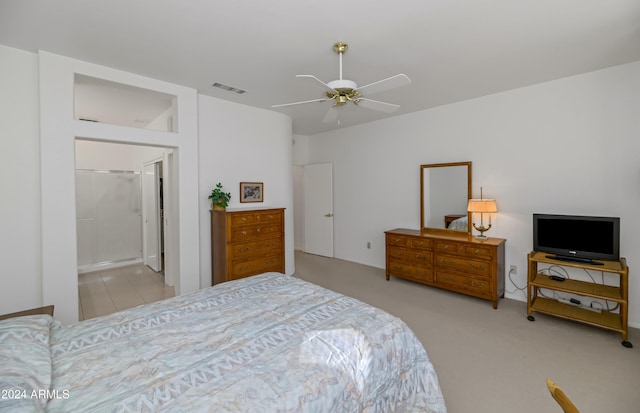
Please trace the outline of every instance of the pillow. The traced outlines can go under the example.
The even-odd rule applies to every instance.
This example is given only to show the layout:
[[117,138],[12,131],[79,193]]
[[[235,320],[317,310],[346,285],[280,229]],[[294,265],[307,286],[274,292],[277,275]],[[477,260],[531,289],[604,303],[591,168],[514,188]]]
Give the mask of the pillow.
[[48,400],[47,396],[50,390],[52,369],[49,343],[50,329],[54,322],[53,318],[48,315],[33,315],[7,319],[0,321],[0,412],[44,412]]

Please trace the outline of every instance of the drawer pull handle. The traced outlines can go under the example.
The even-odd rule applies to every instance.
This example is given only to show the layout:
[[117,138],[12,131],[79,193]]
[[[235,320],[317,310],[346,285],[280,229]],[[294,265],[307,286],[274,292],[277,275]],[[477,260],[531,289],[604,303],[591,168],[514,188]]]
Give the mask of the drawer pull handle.
[[416,245],[419,246],[423,246],[424,244],[424,242],[420,241],[419,243],[418,241]]
[[484,270],[485,269],[485,265],[476,265],[472,263],[470,263],[470,267],[476,269]]
[[261,228],[257,228],[256,231],[256,232],[260,233],[261,232]]
[[249,263],[249,265],[242,267],[244,266],[240,266],[239,268],[239,271],[245,271],[250,269],[251,265]]
[[247,222],[247,218],[245,217],[244,216],[241,220],[244,222]]
[[246,252],[250,250],[250,246],[245,246],[247,247],[240,247],[238,248],[238,252]]
[[449,281],[453,281],[453,277],[449,276],[442,276],[443,279]]
[[477,248],[474,252],[475,254],[479,254],[480,250],[478,249]]
[[474,281],[472,281],[470,282],[471,286],[481,288],[483,288],[485,285],[484,281],[483,283],[477,283]]
[[268,219],[273,219],[273,215],[268,215]]
[[271,227],[270,226],[269,231],[273,232],[275,230],[273,229],[275,228]]
[[425,276],[427,273],[427,271],[417,269],[415,270],[416,274]]
[[401,239],[400,238],[396,238],[395,241],[397,243],[401,241]]
[[242,235],[247,235],[247,232],[246,231],[242,231]]
[[444,248],[444,249],[448,249],[449,247],[449,245],[445,245]]

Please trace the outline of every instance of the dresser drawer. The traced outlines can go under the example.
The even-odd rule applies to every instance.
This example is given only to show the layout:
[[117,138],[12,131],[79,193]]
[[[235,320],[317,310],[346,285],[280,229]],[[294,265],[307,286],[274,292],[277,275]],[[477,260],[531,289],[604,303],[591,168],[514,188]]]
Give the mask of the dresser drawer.
[[466,245],[463,249],[464,254],[470,257],[475,257],[486,258],[488,259],[492,257],[494,249],[480,246]]
[[392,234],[388,234],[386,238],[387,244],[388,245],[420,249],[431,249],[432,243],[430,239],[426,239],[419,237],[414,237],[399,235]]
[[258,225],[247,227],[235,229],[231,231],[231,242],[241,242],[261,237],[280,234],[281,232],[281,227],[279,223],[272,225],[264,225],[258,226]]
[[451,255],[436,254],[434,264],[440,269],[454,270],[477,275],[488,276],[491,274],[491,265],[488,261],[473,260],[463,257],[449,256]]
[[278,255],[273,255],[251,260],[232,263],[229,275],[229,280],[237,279],[272,271],[278,272],[282,272],[282,258]]
[[231,226],[236,227],[255,224],[255,213],[235,213],[230,218]]
[[457,242],[452,242],[439,240],[435,242],[434,249],[435,251],[448,253],[451,254],[460,254],[464,253],[464,244]]
[[433,283],[433,270],[430,265],[420,266],[412,265],[397,259],[390,259],[388,265],[389,273],[397,277],[408,279],[413,281],[422,282]]
[[412,248],[421,249],[431,249],[432,245],[432,244],[431,240],[422,238],[415,237],[417,238],[409,238],[408,243],[408,247]]
[[275,237],[262,240],[231,245],[229,249],[229,255],[231,260],[245,259],[249,257],[268,255],[274,253],[279,253],[282,249],[282,241],[281,237]]
[[282,219],[282,211],[278,210],[277,211],[273,211],[259,212],[255,214],[255,221],[258,223],[280,223]]
[[417,249],[413,250],[402,248],[394,246],[389,246],[387,252],[389,257],[405,261],[408,261],[416,263],[420,265],[431,265],[432,261],[432,254],[430,251],[426,251]]
[[437,286],[456,291],[462,290],[477,296],[491,298],[491,283],[488,279],[484,279],[470,276],[451,273],[438,270],[436,273],[435,281]]
[[243,213],[234,213],[230,219],[232,227],[236,227],[250,225],[257,225],[273,223],[277,224],[281,222],[282,211],[276,210],[278,211],[254,211]]
[[386,241],[387,245],[393,245],[397,246],[404,247],[408,246],[409,241],[409,237],[405,236],[392,234],[388,234],[386,238]]
[[439,241],[435,243],[434,251],[443,252],[450,254],[455,254],[464,255],[472,258],[474,257],[491,259],[492,255],[493,248],[468,244],[445,241]]

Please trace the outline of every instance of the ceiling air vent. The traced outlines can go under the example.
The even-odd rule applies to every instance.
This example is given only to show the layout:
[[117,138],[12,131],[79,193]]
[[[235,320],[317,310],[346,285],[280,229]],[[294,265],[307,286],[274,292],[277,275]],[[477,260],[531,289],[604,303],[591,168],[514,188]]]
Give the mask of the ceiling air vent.
[[220,89],[238,94],[242,94],[246,93],[246,91],[231,86],[225,85],[217,82],[212,85],[212,86]]

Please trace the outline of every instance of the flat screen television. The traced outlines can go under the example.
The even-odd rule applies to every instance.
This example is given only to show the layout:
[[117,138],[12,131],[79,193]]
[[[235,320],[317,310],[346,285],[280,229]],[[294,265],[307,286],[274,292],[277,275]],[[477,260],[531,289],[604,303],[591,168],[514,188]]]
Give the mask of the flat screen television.
[[533,214],[533,238],[534,250],[549,253],[552,258],[597,264],[597,260],[619,260],[620,217],[581,216],[569,215]]

